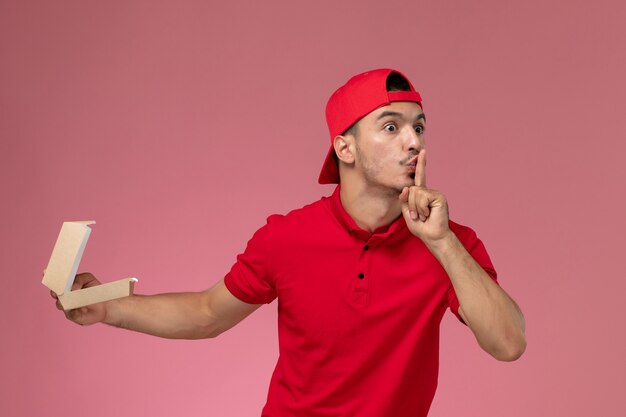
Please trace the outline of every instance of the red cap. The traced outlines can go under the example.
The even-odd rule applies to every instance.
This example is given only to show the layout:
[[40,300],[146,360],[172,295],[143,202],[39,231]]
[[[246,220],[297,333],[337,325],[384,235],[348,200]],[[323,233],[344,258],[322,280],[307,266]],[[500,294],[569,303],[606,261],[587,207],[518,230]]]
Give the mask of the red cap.
[[[404,101],[416,102],[423,108],[420,94],[416,91],[408,79],[401,72],[391,69],[376,69],[354,76],[332,94],[328,101],[326,108],[326,117],[330,135],[331,145],[320,174],[318,182],[324,184],[339,183],[339,174],[337,164],[334,159],[334,150],[333,143],[335,137],[342,134],[356,122],[374,110],[391,102]],[[388,92],[386,85],[388,76],[392,73],[396,73],[406,80],[410,88],[410,91],[398,91]]]

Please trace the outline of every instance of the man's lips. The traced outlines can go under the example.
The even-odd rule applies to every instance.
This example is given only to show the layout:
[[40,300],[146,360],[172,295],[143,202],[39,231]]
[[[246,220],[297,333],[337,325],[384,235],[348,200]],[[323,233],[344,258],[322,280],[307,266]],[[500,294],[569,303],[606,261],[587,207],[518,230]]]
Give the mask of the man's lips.
[[418,157],[419,156],[416,156],[412,158],[406,163],[406,165],[411,171],[415,171],[417,165]]

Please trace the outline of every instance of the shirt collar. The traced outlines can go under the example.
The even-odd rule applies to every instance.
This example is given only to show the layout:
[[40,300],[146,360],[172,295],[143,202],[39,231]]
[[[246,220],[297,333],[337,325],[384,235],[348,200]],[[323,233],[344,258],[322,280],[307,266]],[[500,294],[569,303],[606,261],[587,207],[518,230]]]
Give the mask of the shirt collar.
[[373,236],[384,237],[391,236],[401,231],[403,228],[406,229],[406,224],[402,215],[392,222],[391,224],[377,228],[373,233],[360,228],[344,208],[341,202],[340,195],[340,185],[337,185],[330,199],[330,207],[333,214],[340,224],[344,228],[351,234],[364,239],[365,240]]

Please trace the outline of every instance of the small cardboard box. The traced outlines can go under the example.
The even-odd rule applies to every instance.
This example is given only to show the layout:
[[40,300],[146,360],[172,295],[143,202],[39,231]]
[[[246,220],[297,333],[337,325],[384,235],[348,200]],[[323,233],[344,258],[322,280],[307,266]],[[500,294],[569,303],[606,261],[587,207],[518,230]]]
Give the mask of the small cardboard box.
[[78,267],[91,232],[89,225],[96,223],[92,221],[78,221],[64,222],[55,245],[43,278],[42,283],[57,294],[59,300],[64,310],[69,310],[97,303],[132,295],[134,288],[134,283],[139,281],[135,278],[127,278],[109,283],[87,288],[71,291]]

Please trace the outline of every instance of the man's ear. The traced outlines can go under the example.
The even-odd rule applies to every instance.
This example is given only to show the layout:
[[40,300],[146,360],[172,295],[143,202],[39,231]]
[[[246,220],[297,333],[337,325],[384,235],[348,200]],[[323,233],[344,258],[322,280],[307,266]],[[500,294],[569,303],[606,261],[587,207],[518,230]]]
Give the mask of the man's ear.
[[347,164],[354,164],[354,138],[350,135],[339,135],[334,138],[333,144],[335,151],[338,160],[343,162]]

